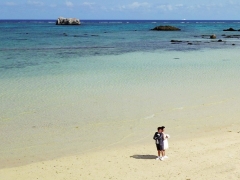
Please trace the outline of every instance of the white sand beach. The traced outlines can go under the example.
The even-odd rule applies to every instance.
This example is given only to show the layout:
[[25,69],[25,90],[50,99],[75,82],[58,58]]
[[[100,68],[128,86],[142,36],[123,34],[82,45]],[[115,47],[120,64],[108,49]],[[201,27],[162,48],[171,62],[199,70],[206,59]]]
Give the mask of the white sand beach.
[[181,179],[185,180],[190,179],[197,179],[201,180],[216,179],[222,180],[227,179],[240,179],[240,174],[239,170],[240,166],[240,159],[239,155],[240,151],[240,124],[238,123],[232,125],[219,127],[214,129],[210,129],[206,128],[202,133],[198,132],[194,135],[191,133],[188,138],[184,138],[180,140],[173,140],[173,137],[170,142],[171,146],[167,153],[169,159],[162,161],[155,160],[156,154],[154,143],[139,143],[119,148],[113,147],[108,147],[105,149],[100,149],[79,155],[66,157],[48,161],[39,162],[23,166],[4,169],[0,169],[0,178],[7,180],[17,179],[20,180],[30,180],[34,179],[45,180],[57,179],[62,180],[73,180],[116,179],[120,180],[124,179],[128,180],[137,179]]

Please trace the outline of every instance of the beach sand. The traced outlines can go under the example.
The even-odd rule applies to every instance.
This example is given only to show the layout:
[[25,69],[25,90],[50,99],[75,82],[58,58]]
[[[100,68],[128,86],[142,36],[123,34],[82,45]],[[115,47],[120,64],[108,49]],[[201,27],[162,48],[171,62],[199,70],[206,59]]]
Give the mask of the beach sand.
[[137,179],[174,179],[193,180],[197,179],[201,180],[206,179],[240,179],[240,159],[239,155],[240,151],[240,123],[232,125],[226,126],[216,129],[212,129],[201,133],[189,134],[190,137],[179,140],[174,140],[174,136],[170,141],[170,149],[166,151],[169,158],[163,161],[155,160],[156,154],[154,143],[139,143],[119,148],[111,147],[104,149],[97,149],[91,152],[79,155],[61,158],[49,161],[44,161],[18,167],[3,169],[0,170],[0,179],[9,180],[34,180],[32,179],[47,180],[55,179],[62,180],[75,180],[116,179],[120,180],[124,179],[128,180]]
[[[134,53],[121,56],[95,57],[87,59],[85,63],[90,67],[95,66],[91,69],[82,69],[82,64],[77,62],[61,67],[64,73],[48,76],[25,77],[1,79],[1,101],[3,106],[0,110],[1,115],[0,138],[1,149],[0,154],[0,180],[31,180],[35,179],[48,180],[56,179],[61,180],[129,179],[133,180],[146,179],[202,179],[240,179],[240,145],[239,78],[239,62],[238,49],[225,51],[217,50],[192,52],[152,53]],[[169,159],[162,161],[156,161],[156,147],[152,138],[158,126],[166,126],[166,133],[170,134],[168,155]]]

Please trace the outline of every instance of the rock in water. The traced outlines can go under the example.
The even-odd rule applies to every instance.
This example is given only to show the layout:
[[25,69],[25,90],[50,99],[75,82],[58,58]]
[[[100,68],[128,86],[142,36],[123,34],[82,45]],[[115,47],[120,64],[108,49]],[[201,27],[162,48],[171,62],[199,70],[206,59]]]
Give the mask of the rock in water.
[[222,31],[238,31],[232,28],[228,28],[230,29],[225,29]]
[[210,36],[210,39],[216,39],[216,35],[214,34]]
[[67,18],[59,17],[56,22],[56,25],[80,25],[81,24],[79,19],[73,18]]
[[183,41],[178,40],[172,40],[169,42],[178,42],[179,43]]
[[150,30],[161,31],[178,31],[182,30],[176,27],[170,26],[158,26]]

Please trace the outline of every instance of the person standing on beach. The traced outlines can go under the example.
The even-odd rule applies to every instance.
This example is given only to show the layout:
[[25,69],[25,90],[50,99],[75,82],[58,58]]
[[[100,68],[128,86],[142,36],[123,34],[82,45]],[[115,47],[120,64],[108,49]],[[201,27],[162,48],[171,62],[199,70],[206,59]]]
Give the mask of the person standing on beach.
[[[164,160],[164,152],[163,154],[164,148],[164,143],[163,145],[164,138],[163,129],[162,127],[158,127],[157,130],[159,131],[155,133],[153,139],[155,140],[158,153],[158,158],[157,156],[156,160]],[[162,153],[162,158],[161,156]]]
[[163,157],[165,159],[169,157],[167,156],[166,155],[166,149],[170,148],[169,147],[168,142],[168,138],[170,138],[170,135],[169,134],[165,134],[164,132],[165,130],[165,126],[162,126],[163,134],[164,134],[164,138],[163,145],[164,143]]

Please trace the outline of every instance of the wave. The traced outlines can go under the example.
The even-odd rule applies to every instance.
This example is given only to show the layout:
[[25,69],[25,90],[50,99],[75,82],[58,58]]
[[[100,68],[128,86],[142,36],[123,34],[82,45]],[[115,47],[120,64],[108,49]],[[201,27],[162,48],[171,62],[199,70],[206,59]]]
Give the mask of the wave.
[[206,24],[213,23],[215,22],[195,22],[195,23],[199,24],[197,23],[202,24]]
[[122,24],[124,22],[110,22],[108,23],[117,24]]
[[109,21],[111,22],[98,22],[101,24],[109,24],[107,23],[112,24],[122,24],[124,22],[113,22]]
[[[42,48],[0,48],[0,51],[13,51],[22,50],[20,51],[24,50],[28,51],[35,50],[64,50],[64,49],[68,50],[71,49],[69,50],[74,49],[112,49],[116,47],[110,46],[80,46],[78,47],[58,47]],[[18,39],[21,40],[28,40],[26,39]]]
[[195,22],[195,23],[199,24],[197,23],[202,24],[223,24],[227,22],[217,22],[219,21],[213,22],[215,21],[207,22],[208,21],[198,22],[199,21]]
[[33,21],[29,23],[36,23],[41,24],[46,22],[40,21]]

